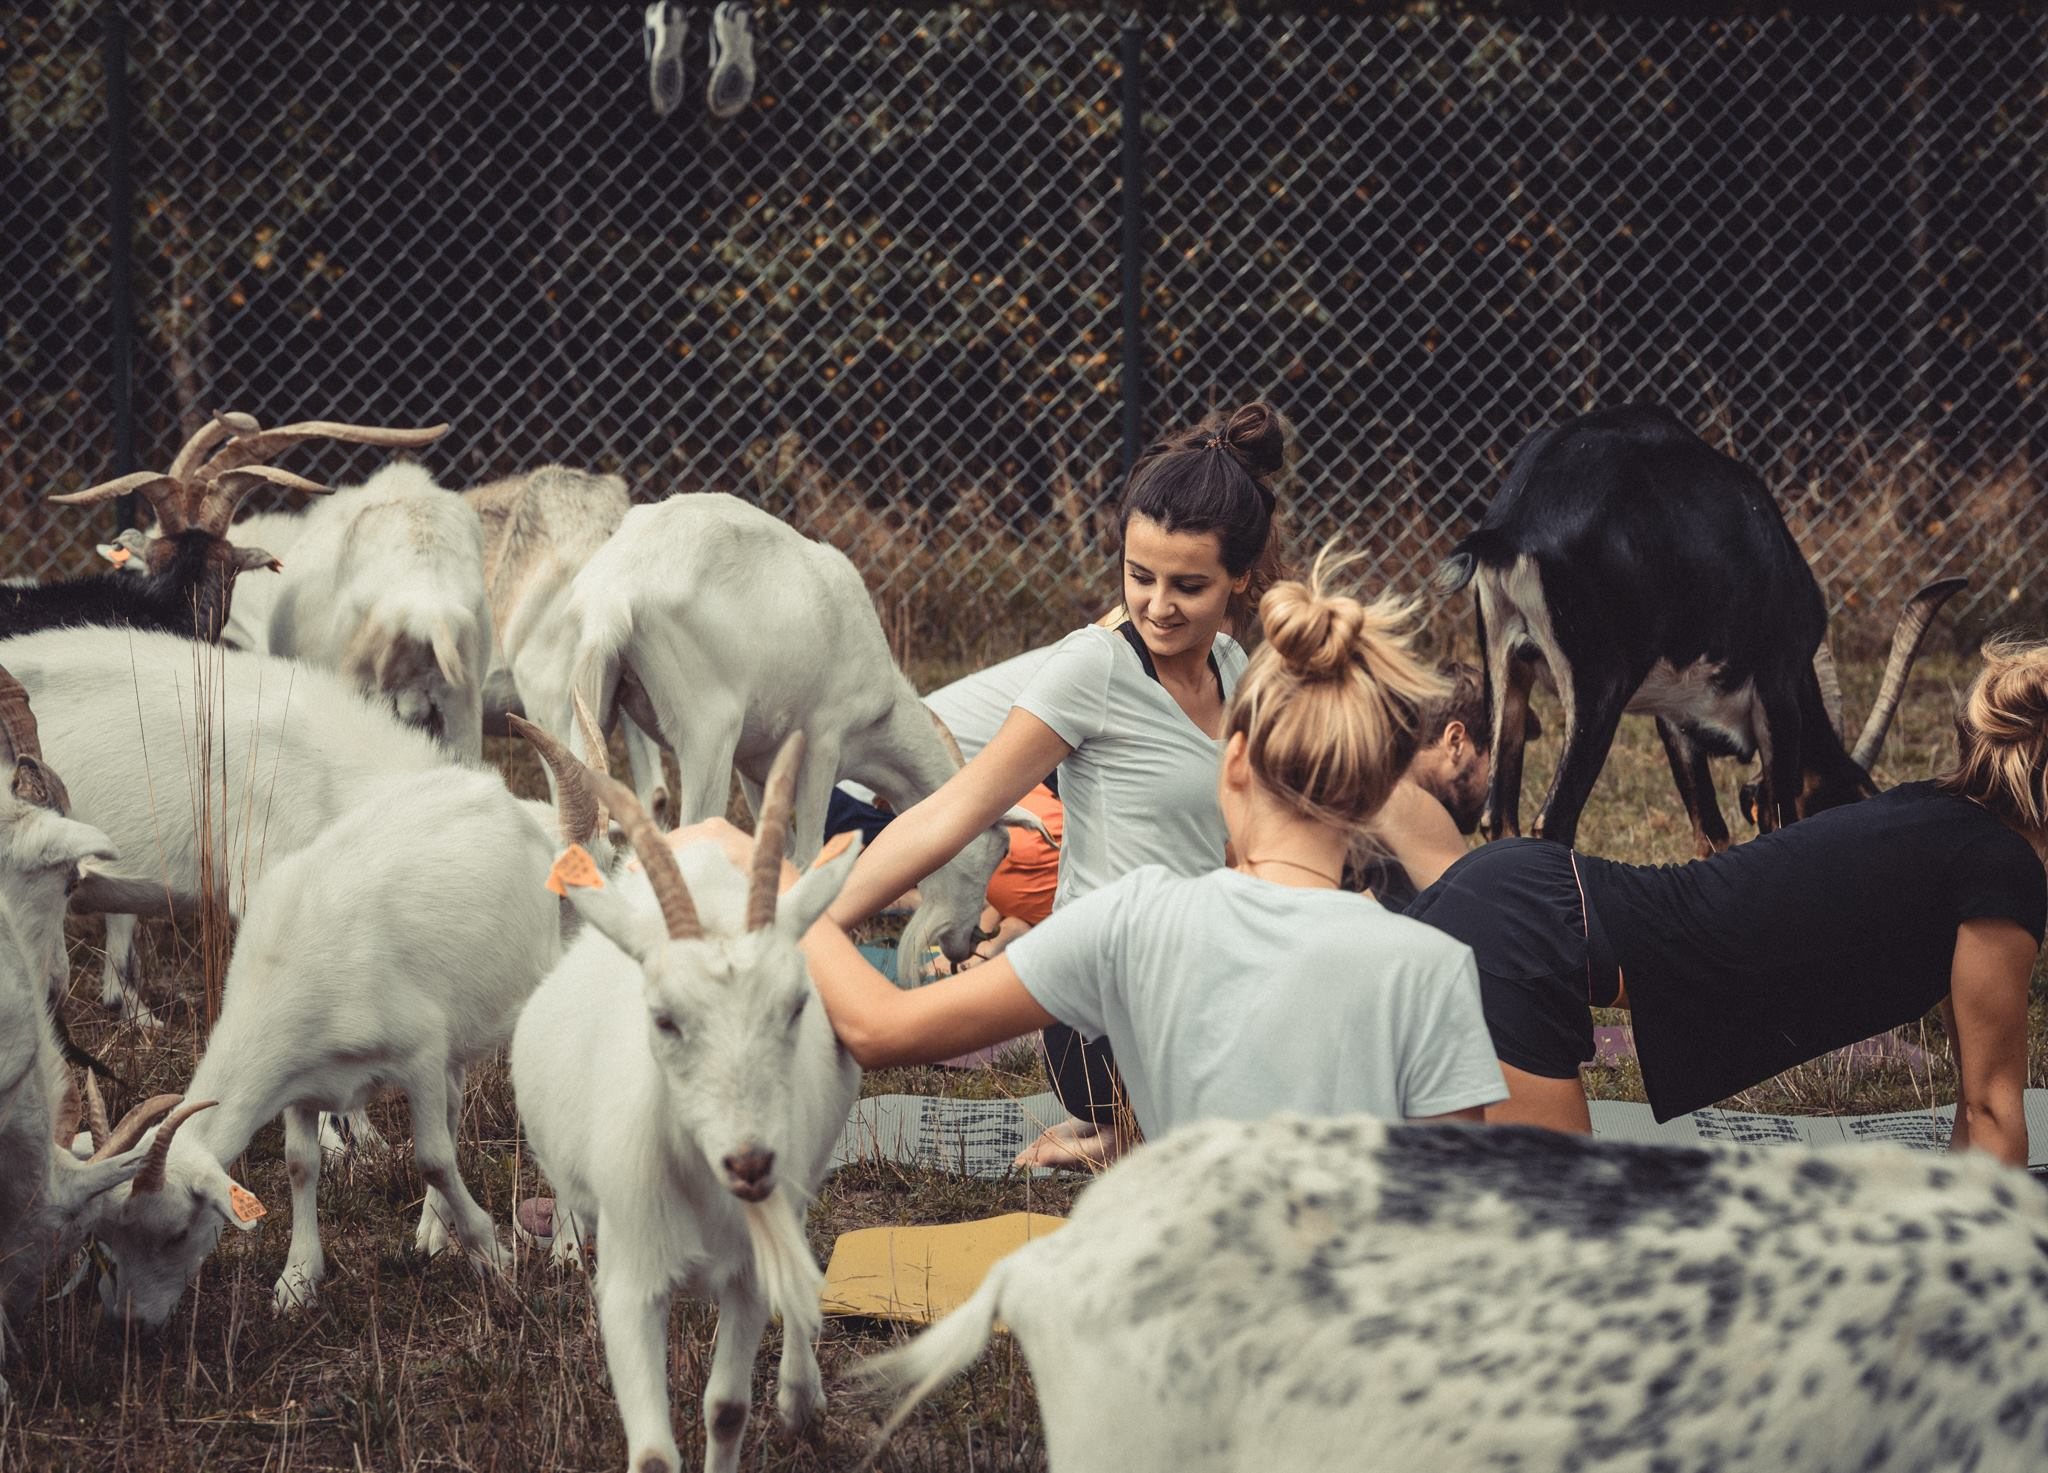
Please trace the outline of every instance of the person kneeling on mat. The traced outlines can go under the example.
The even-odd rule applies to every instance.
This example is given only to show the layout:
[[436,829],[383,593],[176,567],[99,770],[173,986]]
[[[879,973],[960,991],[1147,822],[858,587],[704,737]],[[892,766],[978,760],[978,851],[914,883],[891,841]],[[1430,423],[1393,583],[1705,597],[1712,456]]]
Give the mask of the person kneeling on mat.
[[[1148,864],[1061,908],[996,959],[920,988],[902,991],[865,961],[836,924],[823,919],[803,942],[814,981],[843,1043],[865,1067],[930,1062],[1026,1035],[1057,1021],[1112,1043],[1139,1127],[1152,1136],[1199,1117],[1260,1118],[1284,1109],[1317,1114],[1364,1112],[1390,1119],[1475,1121],[1506,1094],[1483,1021],[1473,960],[1467,947],[1338,886],[1347,848],[1393,788],[1416,748],[1418,708],[1442,687],[1406,643],[1407,607],[1325,594],[1321,567],[1310,584],[1281,582],[1261,602],[1267,643],[1250,662],[1224,714],[1225,746],[1215,792],[1236,860],[1232,867],[1184,877]],[[674,834],[678,845],[713,836],[743,857],[749,840],[720,819]]]
[[1945,775],[1817,814],[1706,859],[1669,866],[1631,865],[1585,856],[1541,839],[1496,840],[1459,860],[1406,913],[1470,945],[1478,960],[1486,1016],[1511,1094],[1488,1118],[1587,1132],[1591,1123],[1578,1065],[1594,1056],[1590,1007],[1629,1008],[1647,1097],[1659,1122],[1711,1104],[1820,1055],[1919,1019],[1938,1004],[1957,1060],[1961,1089],[1952,1141],[2025,1166],[2029,1147],[2023,1111],[2030,979],[2048,916],[2048,643],[1993,643],[1957,717],[1957,759]]

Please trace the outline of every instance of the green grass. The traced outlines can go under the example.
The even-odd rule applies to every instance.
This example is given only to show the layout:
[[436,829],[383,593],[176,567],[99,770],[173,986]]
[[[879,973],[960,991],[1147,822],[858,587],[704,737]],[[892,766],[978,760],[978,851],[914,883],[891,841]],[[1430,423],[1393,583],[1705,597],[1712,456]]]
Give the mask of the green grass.
[[[575,1469],[616,1469],[625,1453],[587,1285],[521,1253],[508,1286],[488,1285],[460,1261],[419,1262],[409,1246],[422,1192],[406,1149],[403,1108],[387,1102],[372,1112],[399,1148],[322,1185],[322,1214],[330,1273],[318,1308],[302,1319],[274,1319],[269,1294],[286,1252],[288,1198],[277,1126],[258,1134],[240,1172],[272,1209],[260,1232],[231,1235],[161,1337],[132,1341],[100,1328],[89,1292],[34,1306],[16,1321],[20,1342],[5,1369],[16,1400],[0,1417],[0,1471],[39,1470]],[[938,1394],[894,1440],[879,1466],[905,1470],[1041,1470],[1045,1457],[1028,1375],[1014,1346],[1002,1337],[969,1376]],[[145,1091],[179,1088],[198,1053],[198,928],[157,922],[143,927],[149,985],[170,1019],[160,1036],[107,1022],[95,1009],[100,925],[75,925],[77,1036]],[[840,1231],[890,1222],[946,1223],[1017,1210],[1065,1213],[1078,1189],[1074,1180],[981,1182],[890,1166],[860,1165],[828,1180],[809,1219],[821,1262]],[[886,1327],[836,1321],[819,1349],[832,1400],[820,1427],[796,1441],[774,1432],[769,1388],[775,1330],[757,1363],[757,1415],[742,1461],[750,1470],[848,1469],[862,1456],[883,1408],[837,1382],[850,1363],[896,1338]],[[1691,842],[1652,730],[1629,720],[1580,829],[1587,850],[1642,862],[1688,858]],[[1898,1065],[1809,1064],[1732,1102],[1739,1108],[1802,1111],[1907,1109],[1952,1098],[1954,1079],[1933,1030],[1923,1039],[1934,1065],[1920,1078]],[[464,1122],[462,1170],[478,1199],[499,1221],[540,1186],[519,1147],[518,1122],[502,1067],[474,1074]],[[1933,659],[1923,665],[1889,746],[1882,776],[1895,783],[1930,774],[1946,754],[1949,712],[1969,667]],[[868,1075],[864,1091],[1025,1095],[1045,1087],[1032,1055],[1019,1049],[992,1071],[897,1069]],[[710,1312],[681,1301],[672,1326],[673,1386],[686,1467],[702,1456],[696,1401],[709,1356]],[[1640,1098],[1639,1079],[1631,1067],[1588,1073],[1597,1097]],[[1524,814],[1533,814],[1557,746],[1554,734],[1532,750]],[[1844,668],[1850,712],[1861,713],[1876,683],[1875,665]],[[524,791],[539,791],[536,769],[521,748],[492,746]],[[2029,1083],[2048,1084],[2039,996]],[[1722,764],[1721,793],[1733,821],[1734,764]]]

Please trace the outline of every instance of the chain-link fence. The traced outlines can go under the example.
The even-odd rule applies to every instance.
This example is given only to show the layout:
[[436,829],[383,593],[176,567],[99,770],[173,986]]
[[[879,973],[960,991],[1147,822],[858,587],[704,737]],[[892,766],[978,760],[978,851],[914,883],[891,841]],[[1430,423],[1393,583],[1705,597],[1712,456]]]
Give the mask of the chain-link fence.
[[[0,495],[10,573],[82,566],[99,526],[42,498],[129,467],[117,323],[132,321],[134,461],[157,467],[206,411],[458,426],[427,458],[444,482],[462,485],[550,459],[620,470],[642,498],[713,487],[752,497],[856,556],[901,639],[930,653],[999,653],[1060,630],[1113,596],[1110,513],[1130,437],[1250,396],[1274,398],[1298,426],[1301,457],[1288,497],[1298,546],[1340,532],[1411,586],[1490,496],[1508,451],[1526,430],[1599,403],[1659,399],[1765,474],[1841,611],[1883,606],[1938,567],[1970,573],[1972,622],[2035,621],[2048,426],[2048,19],[1969,13],[1920,19],[1515,19],[1459,13],[1177,9],[763,5],[754,101],[728,124],[704,114],[707,13],[692,9],[684,107],[662,119],[649,106],[638,6],[59,0],[5,14],[4,351]],[[372,464],[325,447],[294,464],[342,479]],[[123,177],[132,193],[132,264],[113,250]],[[127,51],[110,127],[109,46]]]

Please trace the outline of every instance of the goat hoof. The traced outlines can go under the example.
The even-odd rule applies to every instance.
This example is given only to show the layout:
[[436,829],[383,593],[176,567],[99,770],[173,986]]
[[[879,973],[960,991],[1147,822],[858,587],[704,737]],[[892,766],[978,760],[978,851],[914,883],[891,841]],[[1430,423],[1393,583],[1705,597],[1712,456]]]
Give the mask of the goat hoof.
[[793,1386],[786,1383],[778,1385],[776,1396],[776,1411],[781,1430],[790,1437],[799,1438],[821,1427],[824,1398],[822,1385]]
[[317,1279],[300,1269],[288,1269],[276,1282],[273,1294],[273,1310],[279,1316],[290,1316],[308,1311],[316,1305],[318,1297]]
[[421,1221],[415,1232],[414,1243],[415,1252],[424,1258],[432,1259],[448,1251],[452,1245],[452,1240],[445,1225],[431,1213]]

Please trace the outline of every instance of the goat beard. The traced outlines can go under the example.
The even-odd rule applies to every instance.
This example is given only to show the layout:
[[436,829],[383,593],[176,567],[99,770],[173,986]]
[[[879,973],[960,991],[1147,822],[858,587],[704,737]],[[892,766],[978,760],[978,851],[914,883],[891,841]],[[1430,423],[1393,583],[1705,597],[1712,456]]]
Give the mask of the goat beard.
[[756,1279],[773,1313],[782,1320],[785,1336],[799,1336],[807,1342],[815,1341],[822,1326],[821,1294],[824,1277],[812,1256],[801,1219],[786,1188],[780,1187],[768,1199],[758,1203],[740,1202],[754,1253]]

